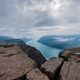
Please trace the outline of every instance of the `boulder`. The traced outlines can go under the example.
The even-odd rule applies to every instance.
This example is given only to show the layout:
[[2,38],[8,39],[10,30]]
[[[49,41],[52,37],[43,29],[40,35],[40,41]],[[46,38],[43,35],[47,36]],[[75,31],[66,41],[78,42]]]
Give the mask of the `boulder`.
[[25,74],[27,75],[27,80],[48,80],[50,79],[37,68],[34,68],[36,69],[32,69],[29,73]]
[[70,49],[66,49],[61,52],[60,51],[59,57],[64,59],[66,61],[73,61],[80,62],[80,48],[74,48]]
[[50,79],[51,80],[57,80],[58,77],[60,72],[60,69],[63,63],[63,59],[59,58],[52,58],[48,61],[47,61],[43,64],[42,64],[41,68],[42,72],[46,74]]
[[12,45],[8,44],[10,45],[3,45],[5,46],[1,45],[0,46],[0,80],[26,80],[26,76],[25,78],[26,73],[27,73],[31,70],[37,67],[36,63],[30,58],[29,58],[27,54],[23,53],[25,52],[19,47],[21,46],[16,45]]
[[72,61],[67,61],[69,62],[64,62],[64,63],[60,72],[59,80],[80,80],[80,63],[79,63]]

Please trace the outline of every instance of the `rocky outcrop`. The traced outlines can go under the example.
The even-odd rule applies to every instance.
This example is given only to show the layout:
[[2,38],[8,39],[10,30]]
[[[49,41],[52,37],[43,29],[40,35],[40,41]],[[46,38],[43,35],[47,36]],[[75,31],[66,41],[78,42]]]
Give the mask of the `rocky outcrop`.
[[73,48],[71,49],[66,49],[62,51],[59,55],[59,57],[63,58],[64,59],[64,63],[61,69],[60,73],[59,80],[80,80],[80,48]]
[[80,80],[80,64],[79,59],[80,61],[80,56],[79,51],[80,53],[80,48],[69,49],[65,49],[64,51],[59,54],[59,58],[53,57],[47,61],[46,60],[44,56],[35,48],[27,45],[21,40],[15,41],[18,39],[11,41],[9,39],[10,43],[7,42],[9,41],[2,43],[1,41],[0,44],[0,80]]
[[46,58],[42,55],[40,51],[35,48],[28,45],[26,45],[24,41],[19,39],[8,39],[10,40],[6,40],[2,42],[0,42],[0,45],[5,47],[15,45],[21,46],[20,47],[24,52],[25,53],[33,60],[35,61],[38,67],[40,67],[42,63],[43,64],[46,60]]
[[64,62],[64,63],[61,70],[59,80],[80,80],[80,63],[78,63],[71,61],[67,61],[69,62]]
[[57,80],[60,72],[60,68],[61,68],[63,63],[63,59],[59,58],[53,58],[51,59],[43,64],[42,64],[41,68],[42,72],[46,74],[50,79],[51,80]]
[[36,67],[37,67],[36,63],[26,55],[20,47],[16,45],[12,46],[7,45],[9,46],[5,47],[6,46],[0,46],[0,80],[11,80],[15,79],[19,77],[21,77],[28,72]]
[[69,60],[70,62],[70,60],[78,62],[80,61],[80,48],[74,48],[72,49],[66,49],[62,51],[59,55],[59,57],[60,57],[67,61]]
[[[0,48],[0,80],[41,80],[43,77],[43,80],[49,80],[47,76],[44,74],[38,69],[36,71],[37,65],[34,59],[31,59],[27,53],[26,55],[26,51],[25,52],[23,47],[25,47],[26,50],[27,48],[26,46],[28,45],[17,44],[9,43],[1,43]],[[34,77],[30,75],[27,74],[31,74],[29,73],[34,73]],[[41,56],[43,60],[43,57],[41,55],[39,61],[41,58]],[[36,59],[36,55],[34,55],[35,57]],[[41,79],[40,77],[41,75]],[[38,53],[37,54],[38,56]],[[37,60],[38,62],[38,59]]]

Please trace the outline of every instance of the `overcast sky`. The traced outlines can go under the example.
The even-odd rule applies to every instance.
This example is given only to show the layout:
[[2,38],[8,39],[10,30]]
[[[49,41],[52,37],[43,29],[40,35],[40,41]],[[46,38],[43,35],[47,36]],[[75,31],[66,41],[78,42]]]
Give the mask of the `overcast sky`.
[[80,34],[80,0],[0,0],[0,35],[6,35],[16,37],[34,37],[38,36],[36,37],[47,35],[55,35],[72,34]]

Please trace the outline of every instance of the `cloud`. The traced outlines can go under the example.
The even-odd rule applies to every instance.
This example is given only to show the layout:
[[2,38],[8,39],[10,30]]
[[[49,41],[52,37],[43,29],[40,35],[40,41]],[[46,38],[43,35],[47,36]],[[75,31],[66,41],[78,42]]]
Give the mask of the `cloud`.
[[5,0],[7,1],[3,0],[0,0],[0,34],[3,35],[7,35],[17,37],[24,36],[24,37],[28,36],[35,37],[35,33],[38,38],[38,36],[54,34],[56,35],[61,34],[59,35],[64,34],[80,34],[80,0]]
[[[59,37],[55,37],[55,41],[58,42],[63,42],[72,41],[76,39],[77,38],[69,38]],[[54,36],[53,39],[54,41]]]

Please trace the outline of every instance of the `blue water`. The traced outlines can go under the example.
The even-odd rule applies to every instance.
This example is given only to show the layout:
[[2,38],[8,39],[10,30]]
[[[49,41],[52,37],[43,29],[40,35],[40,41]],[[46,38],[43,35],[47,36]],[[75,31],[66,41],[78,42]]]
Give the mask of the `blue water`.
[[71,48],[80,47],[80,35],[74,35],[70,36],[72,35],[57,36],[51,35],[53,36],[46,36],[42,37],[39,39],[34,39],[20,38],[23,40],[17,40],[15,39],[14,41],[14,38],[7,36],[0,36],[0,41],[5,41],[11,43],[17,43],[24,44],[24,42],[29,45],[35,47],[48,59],[52,57],[57,57],[60,52],[64,49]]
[[52,57],[57,57],[61,50],[62,49],[60,49],[49,47],[43,44],[36,41],[32,41],[34,40],[30,41],[29,41],[25,43],[31,46],[35,47],[42,53],[45,58],[46,56],[46,59],[48,59]]
[[32,40],[33,41],[28,41],[27,44],[37,48],[44,56],[48,59],[52,57],[57,57],[58,55],[63,49],[72,48],[80,47],[80,35],[69,35],[57,36],[52,35],[48,36],[45,36],[41,37],[38,41]]

